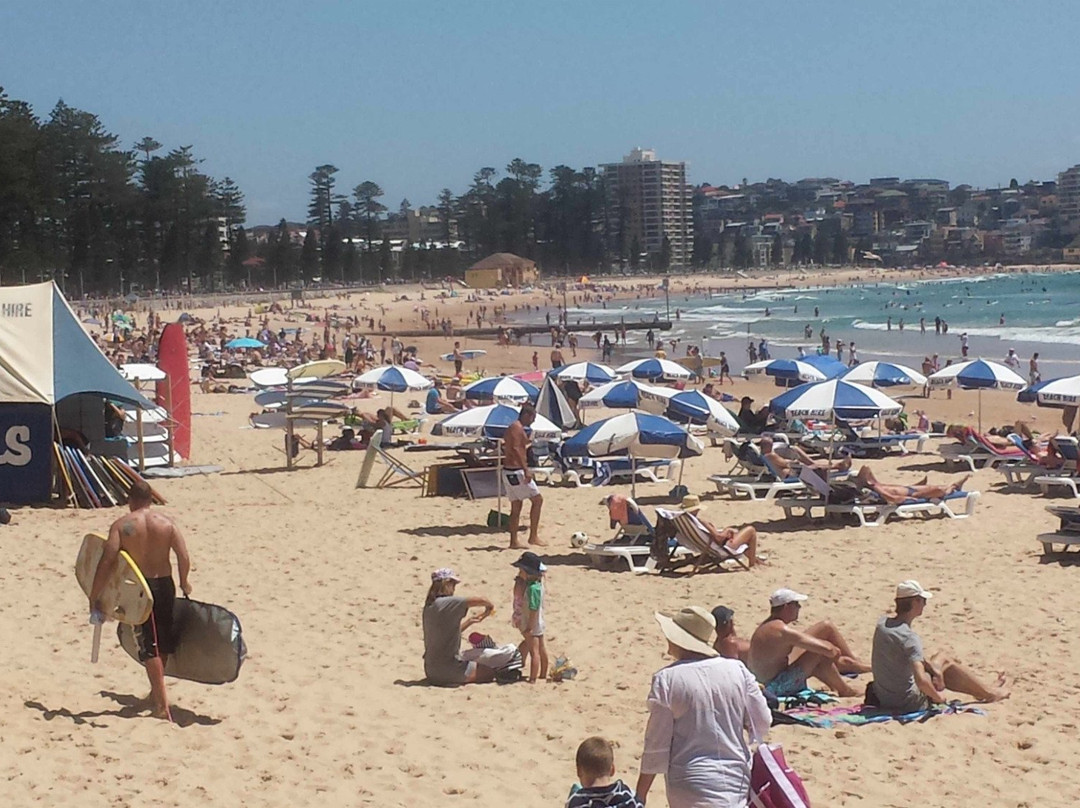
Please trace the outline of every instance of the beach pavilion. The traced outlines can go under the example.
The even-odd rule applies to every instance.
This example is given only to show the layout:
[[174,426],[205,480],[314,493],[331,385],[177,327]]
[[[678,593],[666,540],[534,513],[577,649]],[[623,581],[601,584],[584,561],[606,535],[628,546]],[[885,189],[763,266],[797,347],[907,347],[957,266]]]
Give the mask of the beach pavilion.
[[465,282],[469,287],[481,289],[520,287],[532,285],[537,281],[539,273],[535,261],[509,253],[494,253],[470,266],[465,272]]

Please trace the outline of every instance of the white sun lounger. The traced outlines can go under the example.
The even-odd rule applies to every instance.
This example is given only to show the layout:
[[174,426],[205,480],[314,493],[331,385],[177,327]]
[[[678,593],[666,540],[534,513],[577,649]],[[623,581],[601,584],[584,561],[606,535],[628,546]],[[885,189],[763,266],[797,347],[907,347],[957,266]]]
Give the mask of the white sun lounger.
[[1044,555],[1055,554],[1054,544],[1063,545],[1063,552],[1068,550],[1072,545],[1080,545],[1080,509],[1057,506],[1048,506],[1047,511],[1059,517],[1060,523],[1058,531],[1039,534],[1036,539],[1042,546]]

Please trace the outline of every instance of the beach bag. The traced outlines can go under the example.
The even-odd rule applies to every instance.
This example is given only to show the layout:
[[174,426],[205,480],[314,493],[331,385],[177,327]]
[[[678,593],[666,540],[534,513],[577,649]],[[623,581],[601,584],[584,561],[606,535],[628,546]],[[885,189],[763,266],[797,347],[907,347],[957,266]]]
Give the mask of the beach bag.
[[748,803],[755,808],[810,808],[810,802],[801,778],[787,765],[781,746],[761,743],[752,757],[751,784]]

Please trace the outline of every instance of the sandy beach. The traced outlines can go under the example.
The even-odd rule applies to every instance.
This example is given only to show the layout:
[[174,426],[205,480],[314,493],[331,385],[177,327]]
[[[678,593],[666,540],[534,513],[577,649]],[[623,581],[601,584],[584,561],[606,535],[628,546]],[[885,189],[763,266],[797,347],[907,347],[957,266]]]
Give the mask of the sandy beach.
[[[486,595],[498,609],[480,628],[509,643],[517,639],[509,618],[514,559],[506,533],[484,525],[493,502],[420,497],[416,488],[354,489],[363,452],[332,452],[321,469],[307,451],[298,470],[286,472],[280,431],[250,429],[247,416],[257,408],[248,394],[205,394],[193,385],[193,464],[220,464],[221,474],[155,482],[191,550],[193,597],[225,605],[240,616],[250,653],[237,683],[218,687],[168,680],[176,725],[170,726],[139,711],[148,689],[144,673],[119,647],[109,625],[99,664],[89,663],[91,631],[72,567],[83,533],[104,530],[122,512],[19,508],[0,533],[8,562],[1,572],[0,632],[6,651],[0,682],[0,768],[8,806],[224,805],[293,806],[333,801],[345,805],[561,805],[574,779],[574,751],[583,738],[597,733],[615,740],[617,773],[631,785],[637,777],[650,675],[669,661],[652,612],[690,604],[730,606],[743,637],[766,615],[768,593],[784,585],[811,595],[801,622],[831,619],[867,659],[876,619],[890,608],[896,582],[913,577],[938,594],[916,626],[928,650],[947,649],[989,679],[1000,670],[1010,677],[1013,697],[975,714],[938,717],[924,723],[814,729],[780,725],[770,735],[804,779],[815,806],[1070,806],[1078,784],[1080,707],[1071,702],[1079,620],[1070,603],[1076,570],[1059,562],[1043,563],[1035,535],[1058,526],[1045,505],[1073,503],[1002,488],[1003,475],[982,469],[965,486],[982,494],[972,519],[911,520],[860,530],[784,517],[776,504],[720,499],[706,477],[730,468],[718,448],[685,462],[684,484],[706,500],[708,518],[719,525],[755,524],[769,562],[749,572],[662,576],[598,571],[568,541],[575,530],[603,541],[612,534],[600,497],[617,489],[542,487],[544,558],[548,564],[547,643],[552,656],[568,656],[580,672],[571,682],[434,688],[423,683],[421,611],[431,569],[452,566],[464,578],[458,593]],[[464,299],[418,301],[418,287],[310,301],[310,308],[271,321],[322,334],[322,324],[299,322],[307,311],[321,317],[329,308],[383,319],[388,329],[417,327],[421,304],[460,323],[473,305]],[[922,454],[871,461],[878,476],[904,483],[951,480],[932,440]],[[983,394],[983,426],[1023,419],[1037,431],[1057,429],[1059,411],[1016,404],[1014,393]],[[548,339],[507,349],[485,341],[464,341],[489,352],[477,364],[487,373],[528,370],[534,349],[547,368]],[[933,420],[974,422],[976,392],[910,399],[907,410],[926,409]],[[766,402],[777,390],[765,379],[739,380],[725,391]],[[232,318],[231,331],[243,336],[249,305],[191,311],[195,316]],[[445,374],[451,366],[434,358],[453,347],[448,337],[432,336],[412,341]],[[492,298],[488,305],[549,305],[553,297],[541,291]],[[668,483],[638,485],[639,502],[667,505]],[[732,283],[695,275],[675,282],[677,291]],[[369,412],[390,402],[384,394],[358,403]],[[436,459],[394,452],[416,467]],[[659,781],[648,805],[667,806]],[[855,275],[836,271],[826,282],[851,283]],[[398,408],[422,395],[396,395]],[[577,358],[598,359],[590,344]]]

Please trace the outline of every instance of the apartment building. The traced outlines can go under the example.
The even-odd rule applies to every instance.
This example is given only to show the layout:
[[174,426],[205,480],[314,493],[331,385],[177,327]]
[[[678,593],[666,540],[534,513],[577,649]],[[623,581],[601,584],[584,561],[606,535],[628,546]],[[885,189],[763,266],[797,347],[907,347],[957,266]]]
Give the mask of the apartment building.
[[1076,165],[1059,174],[1056,191],[1059,213],[1065,221],[1069,232],[1080,232],[1080,165]]
[[650,256],[661,255],[666,237],[670,246],[670,268],[689,267],[693,250],[692,192],[686,181],[686,162],[665,161],[658,159],[654,150],[635,148],[619,163],[604,164],[600,166],[605,185],[605,215],[607,230],[614,246],[621,251],[628,250],[635,241]]

